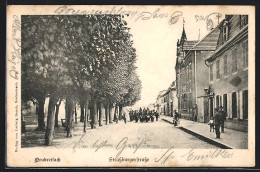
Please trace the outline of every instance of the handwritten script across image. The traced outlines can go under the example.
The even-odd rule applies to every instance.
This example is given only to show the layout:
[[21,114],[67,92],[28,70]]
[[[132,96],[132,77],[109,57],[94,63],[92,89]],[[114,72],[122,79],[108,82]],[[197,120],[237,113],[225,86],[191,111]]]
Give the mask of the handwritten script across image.
[[255,166],[255,62],[255,8],[251,6],[167,6],[87,5],[52,5],[8,5],[7,10],[7,25],[6,84],[7,88],[6,115],[6,163],[8,167],[251,167]]

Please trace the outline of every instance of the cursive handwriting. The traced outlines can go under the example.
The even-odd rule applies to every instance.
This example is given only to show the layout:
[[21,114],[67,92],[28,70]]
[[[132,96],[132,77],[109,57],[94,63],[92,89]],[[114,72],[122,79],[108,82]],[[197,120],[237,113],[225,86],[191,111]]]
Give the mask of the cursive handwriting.
[[149,12],[147,11],[141,12],[141,13],[136,19],[135,21],[138,21],[139,19],[146,20],[153,18],[153,19],[156,18],[166,18],[168,17],[168,13],[160,13],[160,10],[162,9],[158,8],[153,12]]
[[169,21],[170,26],[172,24],[173,24],[177,23],[179,20],[180,16],[181,16],[184,14],[180,11],[175,11],[171,16],[171,17]]
[[163,154],[162,155],[160,158],[155,158],[155,162],[161,162],[161,163],[163,166],[168,159],[169,161],[169,158],[173,159],[174,157],[174,155],[171,155],[175,152],[172,150],[174,147],[175,146],[172,146]]
[[18,31],[21,31],[21,23],[17,16],[15,15],[13,16],[12,31],[12,39],[17,43],[15,44],[19,47],[21,47],[21,40],[20,38],[16,38],[16,35]]
[[139,148],[144,148],[157,149],[160,147],[157,145],[153,145],[149,144],[149,140],[145,139],[142,139],[140,142],[136,143],[131,143],[133,144],[128,143],[128,137],[124,137],[124,138],[120,140],[116,147],[116,150],[120,150],[119,151],[116,156],[117,159],[125,149],[126,148],[134,148],[133,154],[134,153],[136,153]]
[[181,156],[181,157],[185,157],[187,161],[206,160],[204,159],[215,159],[220,157],[226,159],[231,159],[233,157],[233,153],[229,153],[228,150],[224,149],[217,149],[212,152],[211,150],[209,153],[203,154],[196,154],[194,151],[194,149],[191,149],[189,152]]
[[84,14],[89,15],[102,15],[106,14],[107,15],[123,15],[129,17],[135,21],[147,20],[152,19],[160,19],[169,18],[170,16],[169,24],[174,24],[178,22],[180,16],[181,16],[184,14],[180,11],[175,11],[171,16],[168,12],[164,12],[160,9],[162,8],[157,8],[154,10],[150,11],[146,11],[128,10],[127,8],[120,6],[121,7],[115,6],[114,6],[110,9],[103,10],[99,9],[78,10],[68,6],[64,5],[65,6],[61,6],[54,10],[54,13],[57,14],[62,15],[60,14],[74,15],[78,14],[80,15]]
[[206,22],[206,26],[207,30],[211,30],[214,26],[215,19],[216,21],[217,19],[219,24],[219,19],[220,19],[222,15],[219,13],[215,12],[213,13],[212,13],[206,16],[203,16],[195,15],[196,22],[200,21],[204,21]]
[[71,146],[72,146],[73,149],[80,148],[88,148],[87,142],[84,141],[83,138],[84,137],[86,133],[82,134],[79,140],[75,142],[73,142],[65,146],[65,148],[67,148]]
[[97,152],[100,148],[107,147],[114,147],[112,145],[108,143],[108,140],[102,141],[101,142],[98,140],[95,142],[94,143],[92,146],[94,148],[96,148],[95,152]]
[[12,41],[13,41],[11,45],[12,46],[11,57],[12,58],[8,58],[8,62],[12,64],[11,69],[9,71],[9,75],[13,78],[17,80],[18,80],[18,75],[19,73],[17,69],[16,68],[17,63],[18,65],[20,58],[21,60],[21,39],[16,37],[19,37],[19,33],[17,33],[21,31],[21,23],[20,21],[16,15],[13,16],[12,29]]

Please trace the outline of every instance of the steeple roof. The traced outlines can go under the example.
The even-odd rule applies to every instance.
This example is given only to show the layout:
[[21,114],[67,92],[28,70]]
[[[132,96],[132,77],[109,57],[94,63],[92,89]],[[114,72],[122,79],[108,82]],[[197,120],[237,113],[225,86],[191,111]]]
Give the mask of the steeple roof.
[[186,32],[185,33],[184,22],[183,25],[183,29],[181,38],[180,42],[181,46],[187,39]]

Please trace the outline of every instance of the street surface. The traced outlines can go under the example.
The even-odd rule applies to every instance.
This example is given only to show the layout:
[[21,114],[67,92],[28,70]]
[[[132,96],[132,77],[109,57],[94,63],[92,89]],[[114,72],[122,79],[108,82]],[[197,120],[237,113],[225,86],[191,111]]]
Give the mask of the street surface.
[[179,149],[187,149],[196,148],[209,149],[216,148],[216,146],[212,145],[197,138],[181,130],[166,122],[159,118],[159,121],[145,123],[127,122],[125,125],[123,121],[119,121],[118,124],[114,123],[109,125],[104,125],[96,129],[92,129],[88,128],[87,132],[85,135],[82,130],[83,124],[79,123],[77,127],[75,127],[74,132],[74,137],[70,138],[59,137],[54,140],[54,146],[58,148],[93,148],[99,146],[103,144],[103,148],[115,147],[119,144],[125,144],[129,147],[135,147],[139,145],[141,149],[142,148],[168,148],[172,146]]

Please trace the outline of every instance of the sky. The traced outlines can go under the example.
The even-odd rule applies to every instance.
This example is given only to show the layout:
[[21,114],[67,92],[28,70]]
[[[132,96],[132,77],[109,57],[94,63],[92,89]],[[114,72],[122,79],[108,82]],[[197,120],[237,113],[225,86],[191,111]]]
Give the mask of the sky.
[[[205,20],[198,20],[197,22],[195,15],[190,15],[189,12],[186,16],[183,10],[183,16],[181,16],[176,24],[169,25],[169,19],[159,19],[139,20],[134,22],[130,19],[127,19],[129,28],[131,27],[130,33],[133,34],[134,46],[137,51],[137,72],[139,76],[142,83],[141,99],[132,107],[138,109],[140,106],[143,107],[147,106],[151,103],[155,103],[158,93],[162,90],[166,90],[175,79],[176,77],[175,73],[176,51],[176,47],[177,41],[181,36],[183,28],[183,18],[184,20],[184,25],[188,41],[189,40],[198,40],[200,34],[200,40],[209,32],[206,27],[206,23]],[[198,16],[205,16],[208,14],[202,11],[200,15],[199,13]],[[219,21],[216,20],[215,19],[215,27]]]

